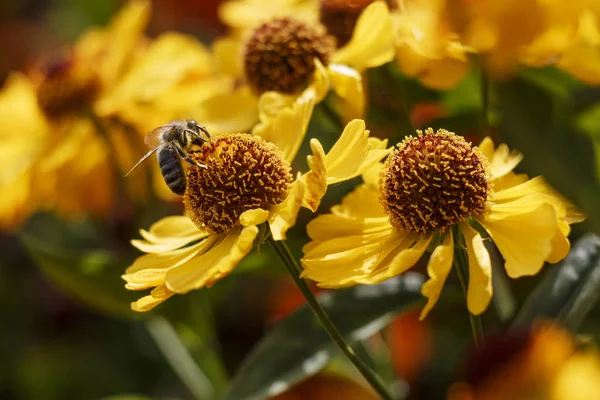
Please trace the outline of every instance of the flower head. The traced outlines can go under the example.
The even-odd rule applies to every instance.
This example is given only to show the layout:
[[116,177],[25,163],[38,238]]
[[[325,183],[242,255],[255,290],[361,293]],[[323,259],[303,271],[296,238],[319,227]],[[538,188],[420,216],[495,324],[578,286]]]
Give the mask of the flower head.
[[385,149],[386,142],[370,138],[363,121],[357,120],[349,123],[338,141],[326,155],[318,141],[312,139],[313,154],[309,162],[311,171],[304,175],[298,173],[294,180],[290,165],[302,143],[314,104],[314,97],[308,98],[279,113],[272,123],[261,129],[261,136],[226,133],[214,136],[211,142],[204,145],[190,156],[208,168],[188,167],[186,174],[187,183],[184,201],[187,216],[168,217],[154,224],[149,231],[140,230],[144,240],[133,240],[133,245],[147,254],[140,257],[125,271],[126,288],[132,290],[154,289],[149,294],[131,305],[135,311],[147,311],[176,293],[181,294],[210,285],[230,273],[244,256],[250,252],[259,233],[259,226],[267,221],[273,240],[284,240],[288,229],[294,225],[300,208],[304,206],[311,208],[318,204],[328,184],[346,180],[359,175],[387,155],[391,149]]
[[581,220],[581,216],[540,178],[531,179],[511,172],[523,157],[518,153],[510,153],[505,145],[495,149],[490,139],[485,139],[477,149],[462,138],[444,130],[435,131],[428,129],[404,140],[384,164],[363,174],[365,182],[328,213],[310,222],[307,229],[312,241],[304,247],[303,276],[314,280],[322,287],[342,287],[357,284],[371,284],[380,282],[408,270],[428,249],[432,250],[427,269],[430,277],[421,290],[428,302],[421,314],[422,319],[436,303],[452,265],[455,241],[466,247],[468,253],[469,277],[467,305],[472,314],[481,314],[487,307],[492,295],[490,258],[478,228],[486,231],[504,256],[507,273],[512,277],[536,274],[546,261],[555,263],[565,257],[569,249],[569,224]]

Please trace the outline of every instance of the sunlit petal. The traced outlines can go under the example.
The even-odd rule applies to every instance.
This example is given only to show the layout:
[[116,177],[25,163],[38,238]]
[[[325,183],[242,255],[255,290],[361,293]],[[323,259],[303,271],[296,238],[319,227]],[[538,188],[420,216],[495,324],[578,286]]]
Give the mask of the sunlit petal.
[[285,240],[287,230],[295,225],[298,213],[302,205],[302,201],[305,187],[304,186],[304,182],[298,176],[296,180],[293,184],[287,197],[283,202],[277,205],[271,210],[271,214],[269,218],[269,224],[271,231],[274,240]]
[[388,8],[384,1],[375,1],[365,8],[358,19],[351,39],[346,45],[335,53],[332,58],[332,63],[344,64],[361,71],[365,69],[380,66],[392,60],[394,56],[394,46],[392,22]]
[[355,70],[345,65],[331,64],[327,68],[332,88],[337,95],[341,99],[340,105],[343,109],[342,115],[344,121],[349,121],[356,118],[363,118],[365,111],[365,94],[363,88],[362,76]]
[[483,313],[487,308],[491,300],[493,292],[492,283],[492,267],[489,253],[485,247],[481,235],[467,223],[460,223],[460,229],[464,236],[466,243],[468,256],[469,270],[469,280],[467,296],[467,305],[470,312],[475,315]]
[[169,298],[175,294],[168,289],[167,289],[165,285],[160,285],[151,291],[151,294],[142,298],[131,304],[132,310],[138,312],[145,312],[150,310],[165,301]]
[[421,289],[422,295],[427,298],[427,302],[420,314],[420,320],[424,319],[435,305],[438,300],[448,275],[451,269],[453,260],[454,243],[452,233],[448,232],[445,236],[443,244],[436,246],[432,253],[427,266],[427,271],[430,279],[424,283]]

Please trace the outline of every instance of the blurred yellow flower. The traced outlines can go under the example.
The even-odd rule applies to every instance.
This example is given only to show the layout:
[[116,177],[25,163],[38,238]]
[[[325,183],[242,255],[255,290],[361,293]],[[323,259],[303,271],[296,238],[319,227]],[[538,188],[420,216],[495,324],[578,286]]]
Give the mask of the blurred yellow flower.
[[558,57],[557,66],[573,75],[584,82],[591,85],[600,85],[600,24],[599,15],[587,10],[581,15],[577,31],[575,38],[561,55]]
[[[152,41],[142,36],[150,14],[149,1],[131,0],[106,27],[91,29],[83,34],[70,49],[59,52],[44,60],[29,74],[12,73],[0,93],[0,136],[3,141],[2,173],[0,177],[0,187],[5,195],[0,201],[0,229],[15,228],[36,210],[49,210],[71,219],[87,215],[106,216],[121,199],[118,195],[118,180],[135,162],[144,149],[141,138],[147,129],[182,115],[192,101],[184,93],[200,86],[194,84],[209,73],[210,53],[192,38],[173,33],[165,34]],[[131,198],[143,198],[145,189],[143,179],[129,179],[126,188]],[[168,191],[157,170],[160,193]],[[194,97],[202,97],[202,90],[194,90]]]
[[215,136],[210,144],[206,144],[190,157],[210,167],[206,169],[190,167],[187,172],[187,188],[183,199],[188,216],[167,217],[154,224],[149,231],[140,230],[143,240],[133,240],[132,244],[146,254],[138,258],[125,272],[126,288],[130,290],[144,290],[152,288],[151,293],[131,305],[134,311],[147,311],[174,295],[211,285],[231,272],[239,262],[252,248],[260,232],[259,226],[267,221],[274,240],[284,240],[288,229],[294,225],[302,204],[316,204],[324,193],[322,189],[329,184],[356,177],[387,155],[392,149],[386,149],[386,142],[370,138],[363,121],[355,120],[348,125],[337,142],[327,154],[321,153],[322,147],[314,138],[310,143],[316,151],[309,162],[317,171],[307,180],[300,174],[294,179],[290,165],[302,143],[314,104],[314,96],[306,96],[289,108],[281,112],[262,136],[226,133]]
[[[334,40],[316,20],[303,20],[289,14],[269,19],[244,33],[243,38],[233,35],[218,40],[214,47],[216,62],[221,68],[239,79],[240,84],[228,94],[220,94],[208,100],[196,110],[195,116],[204,123],[211,132],[246,131],[259,121],[264,125],[283,108],[291,106],[297,99],[308,91],[315,94],[317,103],[323,99],[331,87],[338,96],[345,120],[363,117],[365,102],[361,71],[381,65],[392,60],[394,55],[391,18],[387,5],[382,1],[375,1],[364,9],[357,21],[352,38],[345,46],[336,49]],[[255,2],[232,2],[231,7],[243,4],[250,8]]]
[[225,24],[234,30],[234,33],[242,33],[249,29],[252,29],[268,20],[292,15],[299,20],[313,22],[318,20],[319,0],[280,0],[276,1],[266,0],[234,0],[223,2],[219,8],[219,17]]
[[504,399],[527,400],[589,400],[600,399],[600,358],[596,350],[577,350],[577,344],[569,333],[549,322],[535,324],[531,332],[516,332],[489,338],[482,349],[478,350],[468,366],[467,382],[456,383],[449,389],[448,400],[497,400]]
[[468,254],[469,280],[467,304],[470,313],[479,314],[485,311],[492,297],[491,262],[480,231],[485,229],[503,255],[507,273],[512,278],[537,274],[546,261],[554,263],[565,257],[571,247],[567,238],[570,223],[581,220],[581,216],[539,177],[530,180],[524,175],[517,175],[512,172],[523,156],[502,145],[495,149],[490,139],[485,139],[477,149],[460,137],[443,129],[435,133],[429,129],[416,137],[408,136],[385,163],[363,175],[365,182],[326,215],[319,216],[308,224],[307,231],[312,241],[305,246],[302,261],[304,268],[303,276],[317,282],[319,287],[336,288],[360,284],[374,284],[402,273],[411,268],[428,249],[432,252],[427,268],[430,279],[422,286],[422,293],[428,300],[420,316],[424,318],[437,301],[453,263],[455,243],[466,247]]
[[436,89],[449,89],[457,85],[460,80],[469,72],[470,67],[469,54],[475,52],[461,43],[458,35],[450,30],[450,26],[444,20],[444,1],[414,0],[403,1],[403,6],[393,14],[395,31],[396,59],[400,69],[408,76],[416,78],[425,86]]

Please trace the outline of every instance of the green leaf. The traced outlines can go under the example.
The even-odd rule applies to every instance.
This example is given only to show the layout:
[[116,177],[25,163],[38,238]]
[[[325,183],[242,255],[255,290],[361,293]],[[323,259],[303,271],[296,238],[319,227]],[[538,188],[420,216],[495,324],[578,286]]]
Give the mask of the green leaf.
[[600,238],[593,234],[588,234],[577,241],[570,253],[562,262],[552,267],[529,297],[513,321],[513,328],[526,327],[530,326],[535,319],[540,318],[558,319],[567,327],[575,331],[587,314],[599,300],[600,294]]
[[53,246],[31,234],[23,233],[20,237],[21,242],[38,267],[54,282],[65,291],[79,300],[101,311],[112,315],[132,317],[139,315],[130,310],[130,303],[140,297],[139,293],[124,290],[124,284],[120,277],[128,263],[127,261],[118,261],[111,252],[96,249],[82,250],[77,253]]
[[597,207],[600,196],[600,186],[596,178],[595,156],[590,138],[576,133],[564,102],[551,96],[545,91],[521,79],[515,79],[496,86],[502,112],[502,123],[501,130],[502,138],[512,148],[523,152],[525,156],[521,166],[532,176],[543,175],[548,182],[589,215],[588,219],[596,233],[600,233],[600,208]]
[[[260,341],[243,362],[232,382],[230,390],[224,399],[233,400],[262,399],[279,394],[298,381],[319,371],[338,350],[336,346],[322,327],[308,306],[304,306],[276,326]],[[319,300],[327,313],[342,335],[351,343],[368,338],[386,326],[396,315],[421,303],[423,299],[420,293],[421,286],[424,280],[421,274],[410,272],[376,285],[366,285],[330,292],[319,296]]]

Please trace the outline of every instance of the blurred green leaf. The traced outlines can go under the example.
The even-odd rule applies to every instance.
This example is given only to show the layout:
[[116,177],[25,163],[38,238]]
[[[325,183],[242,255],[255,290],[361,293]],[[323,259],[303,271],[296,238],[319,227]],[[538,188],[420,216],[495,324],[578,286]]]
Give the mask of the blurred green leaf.
[[599,300],[600,294],[600,238],[594,234],[587,234],[575,243],[571,252],[561,263],[553,266],[529,297],[516,316],[512,324],[514,328],[527,327],[531,325],[535,319],[542,318],[557,319],[569,328],[575,331],[587,314]]
[[588,219],[596,233],[600,233],[600,210],[597,205],[600,198],[600,186],[596,178],[595,157],[592,144],[588,137],[578,134],[570,123],[569,110],[564,107],[564,103],[535,85],[518,78],[496,85],[502,113],[502,123],[500,131],[502,138],[510,147],[523,152],[525,156],[521,166],[532,176],[543,175],[548,182],[589,215]]
[[[262,399],[279,394],[298,381],[319,371],[338,350],[336,346],[324,330],[308,306],[304,306],[272,329],[256,346],[239,368],[225,399],[238,400]],[[377,285],[363,285],[327,293],[319,296],[320,302],[342,335],[351,343],[368,338],[380,330],[390,322],[394,316],[415,306],[424,300],[419,291],[424,280],[421,274],[410,272]]]
[[111,252],[96,249],[82,250],[77,253],[53,246],[31,234],[23,233],[20,237],[21,242],[38,267],[54,282],[64,290],[79,300],[99,310],[112,315],[132,317],[140,315],[130,310],[130,303],[140,297],[139,293],[124,290],[124,284],[120,277],[128,263],[127,261],[119,261]]
[[153,400],[152,398],[140,395],[122,394],[123,395],[118,395],[107,397],[105,397],[99,400]]

